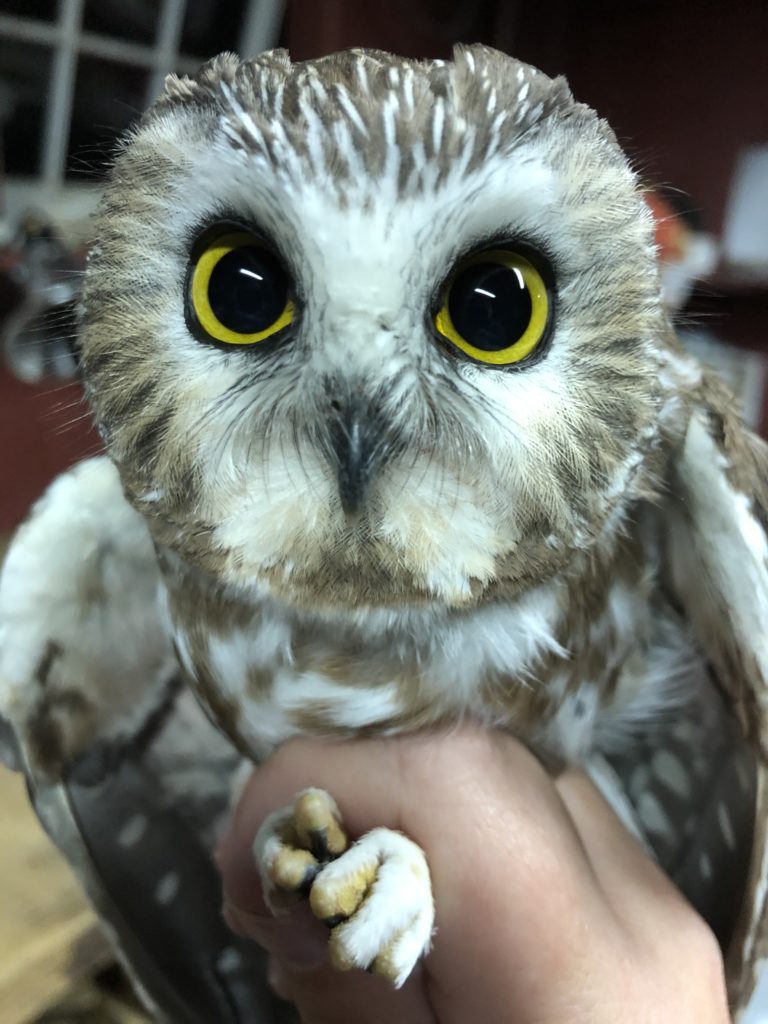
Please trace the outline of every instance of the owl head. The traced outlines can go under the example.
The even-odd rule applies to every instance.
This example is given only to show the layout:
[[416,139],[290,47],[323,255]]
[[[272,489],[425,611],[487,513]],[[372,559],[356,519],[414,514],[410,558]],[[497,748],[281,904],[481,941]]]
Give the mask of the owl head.
[[126,141],[117,158],[100,207],[84,292],[83,361],[89,399],[130,501],[146,516],[155,539],[222,583],[312,606],[396,606],[428,602],[457,607],[513,594],[551,575],[620,525],[623,512],[647,484],[648,454],[656,443],[660,396],[658,352],[666,327],[660,303],[651,219],[633,172],[606,123],[572,98],[566,84],[491,49],[458,47],[451,62],[419,62],[370,51],[352,51],[297,65],[281,50],[244,62],[224,54],[191,78],[170,77],[164,94]]

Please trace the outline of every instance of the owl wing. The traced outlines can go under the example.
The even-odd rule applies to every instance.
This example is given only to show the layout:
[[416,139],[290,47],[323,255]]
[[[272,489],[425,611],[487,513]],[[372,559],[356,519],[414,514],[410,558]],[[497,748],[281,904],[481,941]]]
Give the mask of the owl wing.
[[12,541],[0,578],[0,715],[5,721],[6,751],[25,772],[33,805],[48,833],[63,853],[107,928],[106,935],[135,979],[154,1018],[181,1024],[294,1019],[278,1007],[266,984],[264,958],[254,945],[234,939],[220,915],[220,881],[210,853],[228,811],[232,786],[241,771],[242,758],[208,721],[189,690],[177,686],[178,670],[170,639],[154,548],[144,520],[124,499],[117,472],[107,458],[95,458],[56,479]]
[[[691,414],[683,440],[672,464],[670,496],[665,506],[666,536],[665,567],[674,597],[682,606],[709,661],[724,696],[754,754],[754,778],[740,788],[754,800],[754,833],[745,900],[728,947],[727,965],[732,1004],[737,1011],[746,1005],[760,968],[768,955],[768,912],[765,887],[768,877],[768,615],[768,446],[742,425],[732,396],[717,378],[704,375],[692,392]],[[713,793],[712,819],[727,842],[734,846],[732,826],[739,794],[734,789]]]
[[166,620],[159,573],[152,541],[142,517],[125,501],[116,470],[105,456],[85,461],[55,480],[12,539],[0,576],[0,719],[4,719],[5,759],[25,767],[31,778],[52,781],[76,771],[80,779],[100,775],[124,746],[161,718],[177,687],[178,669]]

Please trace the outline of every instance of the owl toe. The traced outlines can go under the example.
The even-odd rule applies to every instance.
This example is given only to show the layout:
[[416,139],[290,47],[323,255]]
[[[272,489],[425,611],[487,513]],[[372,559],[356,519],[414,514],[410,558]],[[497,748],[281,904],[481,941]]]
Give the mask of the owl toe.
[[304,849],[309,850],[319,862],[327,861],[339,856],[347,848],[348,842],[346,835],[341,825],[341,815],[332,797],[323,790],[312,788],[299,793],[294,802],[294,824],[299,845]]
[[319,789],[307,789],[297,795],[292,805],[275,812],[265,820],[258,832],[254,844],[254,855],[260,871],[265,899],[273,912],[280,913],[307,897],[314,879],[322,867],[346,849],[347,839],[342,827],[338,808],[330,795]]
[[267,869],[271,882],[276,888],[289,892],[294,892],[300,895],[307,895],[320,866],[311,852],[296,848],[281,846],[269,863]]
[[329,944],[330,961],[337,969],[348,970],[357,967],[382,975],[396,987],[400,987],[429,948],[434,920],[434,912],[429,873],[424,854],[418,846],[402,834],[380,827],[365,835],[347,851],[319,872],[310,890],[310,905],[314,914],[332,928]]

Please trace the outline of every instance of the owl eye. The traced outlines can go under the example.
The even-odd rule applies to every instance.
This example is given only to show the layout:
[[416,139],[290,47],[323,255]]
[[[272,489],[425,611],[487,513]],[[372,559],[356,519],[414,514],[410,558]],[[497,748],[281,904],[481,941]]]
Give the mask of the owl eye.
[[193,328],[206,339],[230,345],[252,345],[272,337],[293,321],[295,312],[290,293],[288,276],[276,256],[257,238],[246,232],[231,232],[216,237],[208,243],[193,264],[188,281],[188,317]]
[[442,298],[442,305],[435,317],[435,325],[439,333],[459,349],[477,361],[498,366],[520,362],[535,350],[545,336],[550,318],[551,301],[548,289],[539,271],[523,255],[507,250],[497,249],[477,253],[461,263],[449,279]]

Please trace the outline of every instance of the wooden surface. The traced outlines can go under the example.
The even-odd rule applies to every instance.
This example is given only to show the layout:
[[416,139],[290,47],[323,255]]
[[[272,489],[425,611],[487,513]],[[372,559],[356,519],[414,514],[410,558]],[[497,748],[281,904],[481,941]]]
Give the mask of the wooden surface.
[[45,834],[31,810],[22,778],[0,767],[0,999],[0,1024],[22,1024],[33,1019],[112,959],[94,917],[67,866]]

